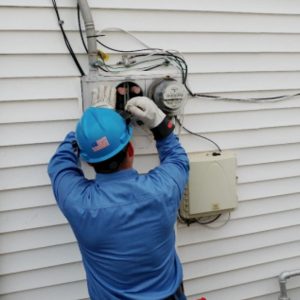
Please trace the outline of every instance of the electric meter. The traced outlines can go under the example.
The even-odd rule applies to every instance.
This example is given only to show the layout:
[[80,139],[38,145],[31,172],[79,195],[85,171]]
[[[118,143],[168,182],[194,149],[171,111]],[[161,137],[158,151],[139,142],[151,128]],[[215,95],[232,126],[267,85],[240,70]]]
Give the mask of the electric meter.
[[153,99],[160,109],[162,109],[166,114],[170,115],[174,115],[178,114],[187,97],[187,92],[183,84],[180,83],[176,80],[170,77],[166,77],[157,80],[153,82],[149,88],[148,95],[149,98]]

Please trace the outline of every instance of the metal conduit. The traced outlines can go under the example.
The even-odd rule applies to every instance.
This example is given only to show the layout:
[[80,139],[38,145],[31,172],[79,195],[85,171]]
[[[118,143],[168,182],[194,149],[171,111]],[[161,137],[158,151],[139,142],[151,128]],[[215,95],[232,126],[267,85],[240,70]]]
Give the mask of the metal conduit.
[[287,289],[286,287],[287,279],[288,279],[295,276],[300,276],[300,269],[298,270],[288,271],[282,272],[279,276],[280,294],[278,299],[281,300],[292,300],[288,297],[287,293]]
[[86,34],[87,38],[88,56],[89,62],[89,75],[93,75],[97,72],[97,68],[95,64],[97,60],[97,48],[96,35],[93,18],[91,12],[89,5],[87,1],[88,0],[78,0],[79,7],[84,21]]

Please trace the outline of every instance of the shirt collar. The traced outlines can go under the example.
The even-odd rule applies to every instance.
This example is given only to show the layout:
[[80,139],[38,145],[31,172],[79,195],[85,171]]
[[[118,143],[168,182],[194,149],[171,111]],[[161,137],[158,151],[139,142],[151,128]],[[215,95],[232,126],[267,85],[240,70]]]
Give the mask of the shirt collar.
[[135,169],[131,168],[130,169],[126,169],[122,170],[112,173],[105,174],[101,173],[97,173],[96,176],[96,181],[99,182],[108,181],[119,180],[125,178],[129,178],[134,177],[138,175],[138,173]]

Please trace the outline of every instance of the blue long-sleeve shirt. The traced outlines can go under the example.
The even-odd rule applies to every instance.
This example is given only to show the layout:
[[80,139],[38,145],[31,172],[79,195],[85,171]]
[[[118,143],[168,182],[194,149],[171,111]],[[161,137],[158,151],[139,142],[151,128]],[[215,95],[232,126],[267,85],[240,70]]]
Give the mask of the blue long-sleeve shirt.
[[117,299],[144,300],[161,300],[174,293],[182,280],[182,267],[175,250],[175,239],[174,226],[179,205],[187,181],[189,167],[187,155],[175,135],[171,134],[166,138],[157,142],[157,147],[160,159],[160,165],[146,174],[140,175],[135,169],[127,169],[109,174],[97,174],[95,180],[89,180],[85,178],[82,171],[78,165],[78,158],[72,148],[72,142],[76,140],[74,132],[70,132],[58,148],[51,160],[48,167],[48,172],[50,176],[55,197],[60,208],[69,222],[78,241],[86,273],[89,293],[92,300],[113,300]]

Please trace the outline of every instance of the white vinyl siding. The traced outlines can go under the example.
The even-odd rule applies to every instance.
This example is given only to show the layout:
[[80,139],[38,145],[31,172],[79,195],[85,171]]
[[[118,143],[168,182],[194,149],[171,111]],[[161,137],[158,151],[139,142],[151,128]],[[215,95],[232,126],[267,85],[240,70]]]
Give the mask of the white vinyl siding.
[[[47,162],[68,131],[72,130],[81,114],[81,94],[79,73],[66,49],[51,2],[47,0],[0,0],[0,232],[0,297],[4,300],[17,300],[88,299],[85,276],[75,238],[67,222],[55,204],[47,174]],[[205,296],[209,300],[271,300],[278,298],[279,285],[277,277],[281,271],[300,268],[300,96],[274,103],[250,103],[217,101],[204,99],[190,99],[185,108],[184,126],[212,139],[224,149],[230,149],[237,153],[238,166],[237,170],[239,207],[231,215],[230,221],[224,227],[213,229],[194,224],[188,227],[179,223],[177,241],[179,254],[183,263],[186,294],[192,300]],[[194,92],[210,93],[234,98],[265,97],[296,93],[300,91],[300,0],[195,0],[179,1],[155,0],[149,1],[127,0],[89,0],[97,31],[109,27],[119,27],[129,31],[152,47],[175,49],[183,53],[189,65],[189,85]],[[88,72],[87,59],[78,31],[75,0],[61,0],[57,1],[67,34],[84,70]],[[149,170],[158,163],[155,147],[147,135],[137,134],[134,139],[137,154],[135,165],[141,172]],[[182,131],[180,139],[188,152],[214,150],[213,144]],[[115,48],[130,49],[141,47],[134,39],[119,31],[101,39]],[[300,277],[288,281],[289,296],[293,299],[300,299]],[[226,221],[226,214],[216,225]]]

